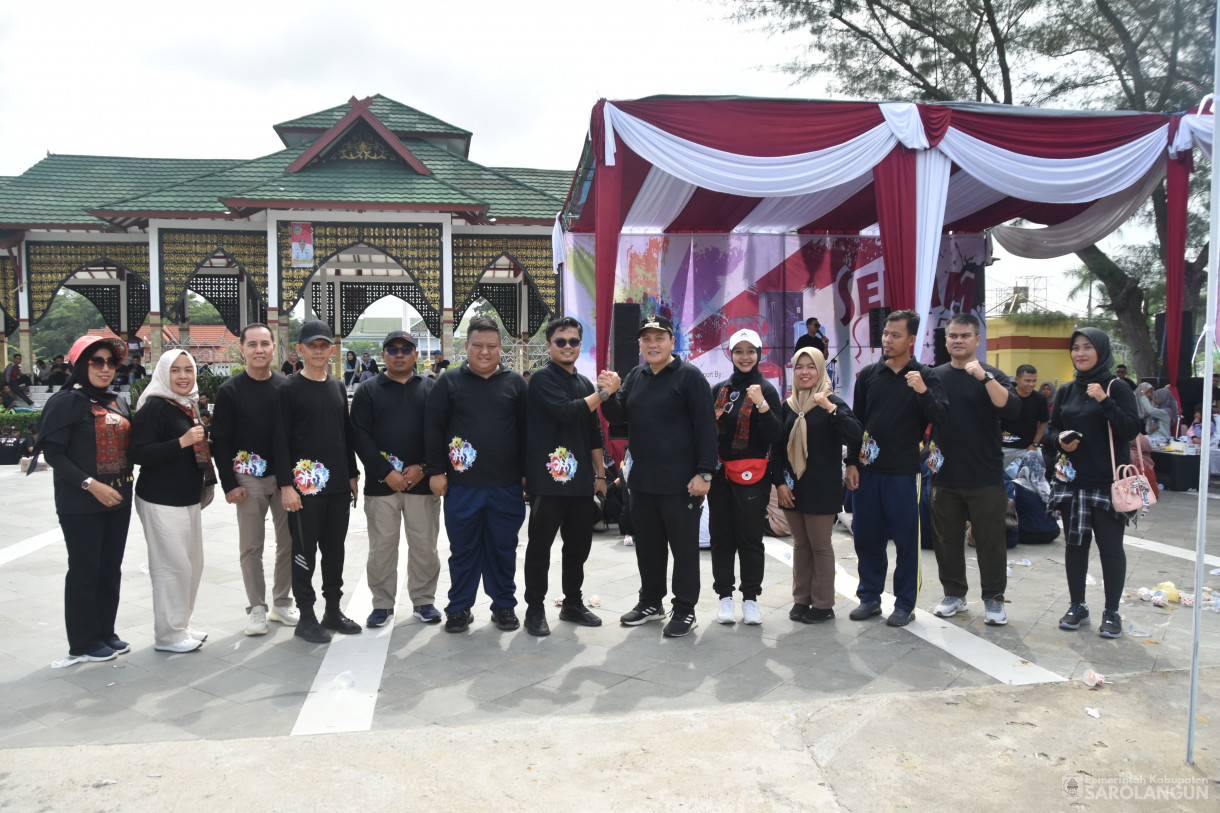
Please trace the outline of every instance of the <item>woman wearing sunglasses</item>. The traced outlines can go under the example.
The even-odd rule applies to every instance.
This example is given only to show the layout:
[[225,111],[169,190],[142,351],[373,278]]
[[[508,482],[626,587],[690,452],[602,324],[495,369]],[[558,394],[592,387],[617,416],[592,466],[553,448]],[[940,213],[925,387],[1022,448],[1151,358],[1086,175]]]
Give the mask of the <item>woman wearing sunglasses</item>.
[[53,470],[55,505],[68,553],[68,571],[65,583],[65,615],[70,661],[107,661],[130,648],[114,631],[120,593],[121,570],[132,505],[132,467],[128,452],[131,427],[129,406],[109,389],[117,367],[126,355],[126,345],[119,340],[86,336],[76,340],[68,353],[71,372],[62,389],[48,400],[42,414],[39,439],[32,455],[42,452]]
[[196,364],[188,352],[176,348],[161,355],[149,384],[140,397],[133,421],[132,460],[142,466],[136,486],[135,507],[145,531],[153,596],[155,649],[178,654],[198,649],[207,636],[189,628],[203,567],[201,512],[209,500],[216,479],[205,434],[197,414]]

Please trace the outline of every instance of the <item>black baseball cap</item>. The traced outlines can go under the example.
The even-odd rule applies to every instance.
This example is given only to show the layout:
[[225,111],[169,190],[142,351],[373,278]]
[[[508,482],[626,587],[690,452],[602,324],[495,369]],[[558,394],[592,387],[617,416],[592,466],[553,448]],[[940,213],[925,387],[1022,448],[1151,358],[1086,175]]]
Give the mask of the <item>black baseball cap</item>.
[[399,330],[390,332],[385,338],[382,343],[383,348],[387,346],[394,340],[402,340],[414,348],[416,345],[414,338],[406,331]]
[[303,345],[307,345],[318,339],[324,339],[334,345],[334,336],[331,327],[326,323],[320,320],[311,320],[304,324],[301,331],[299,341]]
[[655,316],[645,317],[641,322],[639,329],[638,334],[642,334],[645,330],[652,329],[658,329],[669,333],[672,338],[674,334],[672,323],[667,319],[659,315]]

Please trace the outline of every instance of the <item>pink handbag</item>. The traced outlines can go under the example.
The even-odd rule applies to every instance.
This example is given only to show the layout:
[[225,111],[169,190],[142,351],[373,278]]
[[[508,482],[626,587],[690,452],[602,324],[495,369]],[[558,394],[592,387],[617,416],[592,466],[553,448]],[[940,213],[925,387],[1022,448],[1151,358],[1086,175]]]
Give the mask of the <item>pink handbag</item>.
[[1151,505],[1157,503],[1157,494],[1143,474],[1144,462],[1141,449],[1136,443],[1136,454],[1139,467],[1127,463],[1119,467],[1116,463],[1113,429],[1109,428],[1110,451],[1114,478],[1111,489],[1112,505],[1115,511],[1125,513],[1139,510],[1142,516]]

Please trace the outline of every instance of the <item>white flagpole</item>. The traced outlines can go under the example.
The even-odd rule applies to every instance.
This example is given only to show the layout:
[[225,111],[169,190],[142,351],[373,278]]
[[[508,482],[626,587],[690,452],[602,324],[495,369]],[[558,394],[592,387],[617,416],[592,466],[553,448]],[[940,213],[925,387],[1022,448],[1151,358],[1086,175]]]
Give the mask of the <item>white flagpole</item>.
[[[1186,763],[1193,765],[1198,700],[1200,635],[1202,618],[1202,596],[1210,466],[1212,424],[1210,404],[1210,377],[1213,371],[1216,341],[1216,318],[1218,298],[1217,281],[1217,266],[1220,259],[1220,220],[1217,215],[1220,204],[1220,173],[1217,166],[1217,151],[1220,146],[1220,116],[1216,115],[1216,103],[1220,98],[1220,47],[1215,52],[1212,104],[1212,138],[1211,183],[1208,275],[1203,339],[1205,360],[1203,371],[1203,419],[1201,423],[1196,541],[1196,551],[1190,684]],[[1220,0],[1217,0],[1217,13],[1220,14]]]

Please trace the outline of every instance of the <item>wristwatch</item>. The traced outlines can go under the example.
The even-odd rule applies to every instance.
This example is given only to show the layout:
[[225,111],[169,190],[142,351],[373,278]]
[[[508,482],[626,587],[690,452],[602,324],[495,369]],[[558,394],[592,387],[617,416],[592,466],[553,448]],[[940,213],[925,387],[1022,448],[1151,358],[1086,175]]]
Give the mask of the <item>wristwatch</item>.
[[87,477],[82,481],[81,486],[82,490],[88,490],[93,482],[93,477]]
[[989,371],[985,371],[984,382],[992,381],[997,380],[993,372]]
[[714,476],[710,473],[698,473],[698,476],[702,478],[706,482],[710,483]]
[[608,391],[603,388],[599,388],[597,391],[597,394],[602,402],[608,399],[611,395]]

